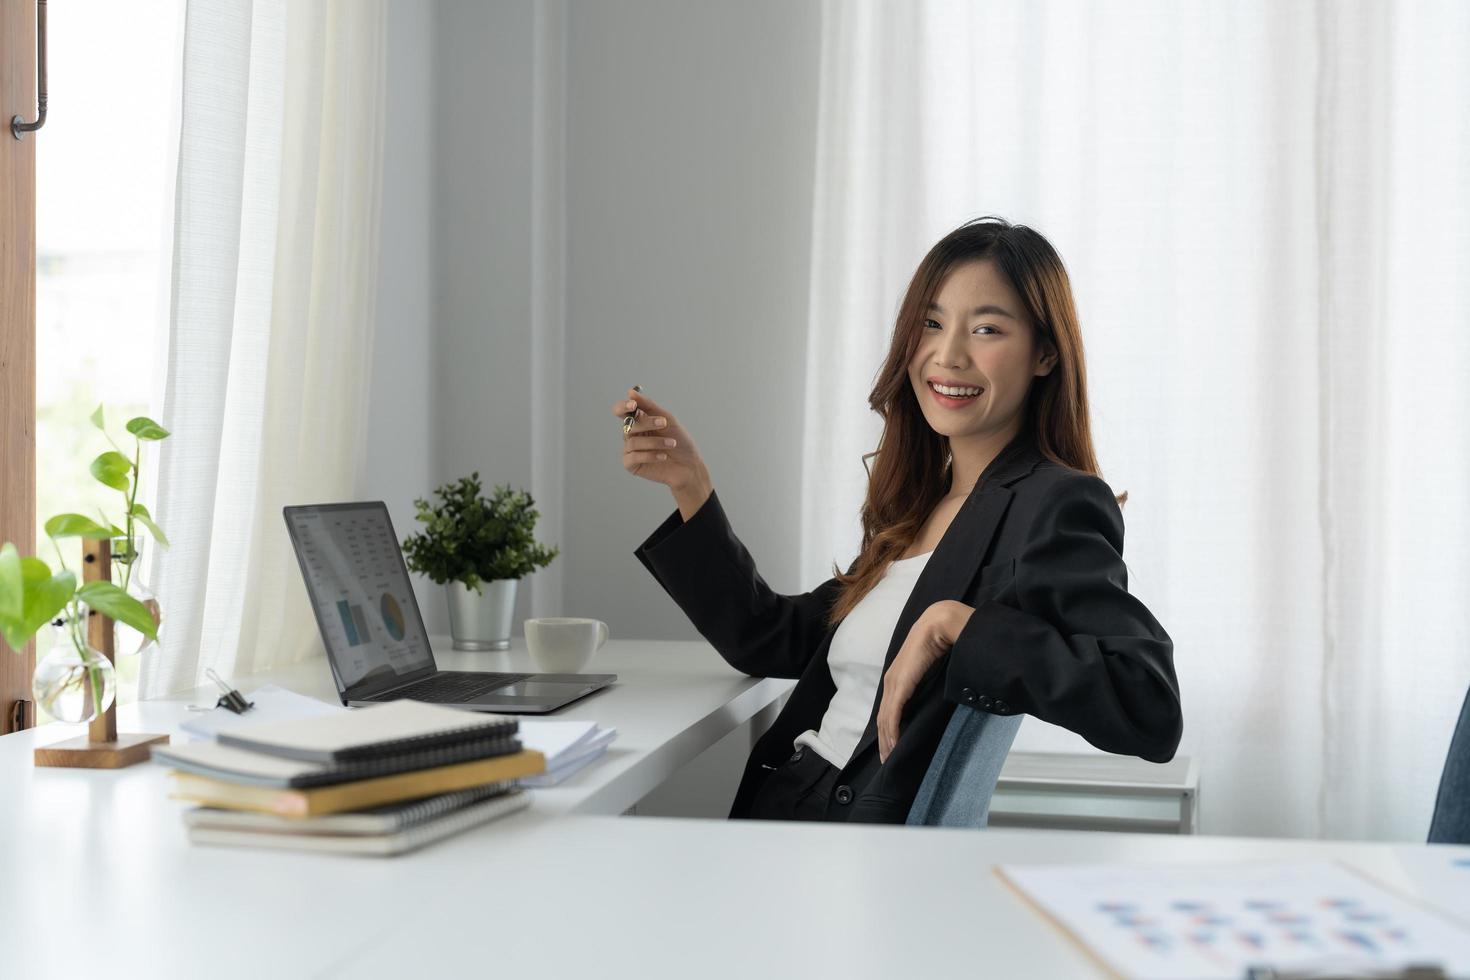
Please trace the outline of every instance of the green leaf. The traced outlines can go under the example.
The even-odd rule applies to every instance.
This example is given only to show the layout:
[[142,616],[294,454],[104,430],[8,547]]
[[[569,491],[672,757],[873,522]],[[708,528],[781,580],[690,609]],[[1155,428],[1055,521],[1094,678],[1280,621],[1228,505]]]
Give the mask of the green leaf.
[[101,454],[91,463],[91,473],[100,482],[112,488],[127,493],[130,485],[128,475],[133,467],[131,461],[117,451],[109,451]]
[[127,424],[127,430],[141,440],[162,440],[170,435],[169,431],[147,417],[140,416],[130,420]]
[[101,525],[82,515],[71,513],[54,516],[46,522],[45,533],[52,538],[80,537],[98,539],[106,539],[114,536],[111,528]]
[[103,405],[101,403],[90,417],[93,424],[100,430],[105,431]]
[[87,583],[76,593],[90,608],[132,627],[149,638],[156,640],[157,625],[146,607],[114,583],[98,581]]
[[22,559],[23,573],[26,583],[26,598],[22,626],[32,635],[63,610],[76,590],[75,574],[69,570],[53,574],[45,562],[34,558]]
[[157,542],[166,549],[170,544],[164,533],[153,520],[145,506],[141,503],[135,503],[132,509],[132,516],[147,528]]
[[[56,616],[66,605],[75,590],[75,576],[68,571],[53,575],[45,562],[35,558],[19,558],[11,544],[0,550],[0,592],[7,605],[7,615],[0,616],[0,634],[7,645],[19,653],[39,629]],[[18,608],[8,605],[12,596],[21,600]]]
[[9,647],[17,653],[22,653],[26,645],[34,635],[34,631],[28,631],[18,622],[0,621],[0,636]]
[[12,543],[6,542],[0,549],[0,627],[18,626],[22,619],[24,599],[24,584],[21,561],[18,551]]

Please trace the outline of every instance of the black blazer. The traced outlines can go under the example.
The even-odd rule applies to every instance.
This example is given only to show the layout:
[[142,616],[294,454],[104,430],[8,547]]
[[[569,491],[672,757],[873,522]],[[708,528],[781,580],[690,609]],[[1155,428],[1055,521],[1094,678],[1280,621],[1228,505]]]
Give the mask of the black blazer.
[[[1182,717],[1170,637],[1143,604],[1127,592],[1121,510],[1105,481],[1044,459],[1024,433],[1005,448],[986,469],[927,561],[887,643],[886,671],[922,610],[943,599],[960,600],[976,610],[946,656],[925,676],[903,711],[900,736],[885,765],[879,763],[876,728],[881,682],[863,735],[837,781],[827,818],[858,822],[903,823],[956,704],[996,714],[1027,713],[1075,732],[1100,749],[1162,763],[1172,759],[1181,736]],[[765,583],[714,493],[686,523],[676,509],[634,552],[709,642],[731,665],[750,675],[799,679],[785,707],[751,753],[729,816],[744,817],[767,774],[792,755],[794,737],[819,725],[836,690],[826,660],[834,634],[823,621],[840,591],[835,578],[802,595],[779,595]]]

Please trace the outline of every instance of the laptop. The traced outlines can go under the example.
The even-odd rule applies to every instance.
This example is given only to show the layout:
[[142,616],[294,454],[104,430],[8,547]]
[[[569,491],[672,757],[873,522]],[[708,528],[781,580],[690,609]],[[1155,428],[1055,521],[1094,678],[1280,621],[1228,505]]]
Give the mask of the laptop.
[[616,674],[526,674],[439,670],[436,664],[402,554],[385,503],[380,501],[284,507],[284,515],[343,705],[361,706],[406,698],[430,703],[502,713],[546,714],[615,682]]

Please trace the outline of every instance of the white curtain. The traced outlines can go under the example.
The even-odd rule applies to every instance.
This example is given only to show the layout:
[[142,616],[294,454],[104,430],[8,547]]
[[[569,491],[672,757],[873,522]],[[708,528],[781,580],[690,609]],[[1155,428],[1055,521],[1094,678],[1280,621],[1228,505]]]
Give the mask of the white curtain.
[[143,663],[139,697],[156,697],[196,686],[210,666],[230,677],[297,661],[319,651],[317,632],[283,523],[282,506],[353,498],[368,447],[365,424],[372,345],[385,97],[385,0],[189,0],[186,12],[170,324],[162,424],[173,433],[157,454],[157,514],[174,544],[149,563],[164,618],[162,654]]
[[[1424,840],[1446,747],[1470,674],[1470,293],[1470,4],[1444,2],[968,3],[827,1],[824,8],[806,400],[802,577],[819,582],[857,554],[865,476],[859,456],[875,447],[881,426],[865,405],[904,287],[927,248],[958,223],[990,212],[1036,228],[1056,245],[1073,278],[1086,344],[1095,435],[1105,479],[1124,491],[1130,585],[1172,634],[1186,723],[1180,752],[1199,758],[1204,833]],[[1027,718],[1017,749],[1091,751],[1079,737]]]

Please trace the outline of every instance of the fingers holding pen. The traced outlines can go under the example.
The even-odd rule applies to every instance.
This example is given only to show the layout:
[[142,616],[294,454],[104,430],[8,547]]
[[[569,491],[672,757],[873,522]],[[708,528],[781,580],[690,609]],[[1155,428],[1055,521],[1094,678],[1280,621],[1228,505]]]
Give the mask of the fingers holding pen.
[[[630,398],[627,408],[629,409],[628,413],[622,417],[622,423],[623,433],[625,437],[629,435],[633,425],[638,415],[639,409],[636,400]],[[641,385],[635,385],[629,392],[630,396],[635,394],[641,391]]]
[[617,402],[612,407],[613,413],[626,421],[632,415],[632,423],[625,428],[625,435],[631,435],[635,433],[652,431],[667,428],[669,424],[667,416],[651,414],[633,400]]
[[631,427],[627,430],[629,435],[637,433],[661,430],[667,427],[668,421],[665,417],[648,415],[640,409],[636,414]]
[[626,398],[611,404],[610,409],[622,423],[622,464],[628,472],[678,490],[707,480],[707,471],[692,438],[673,414],[635,387],[628,389]]

